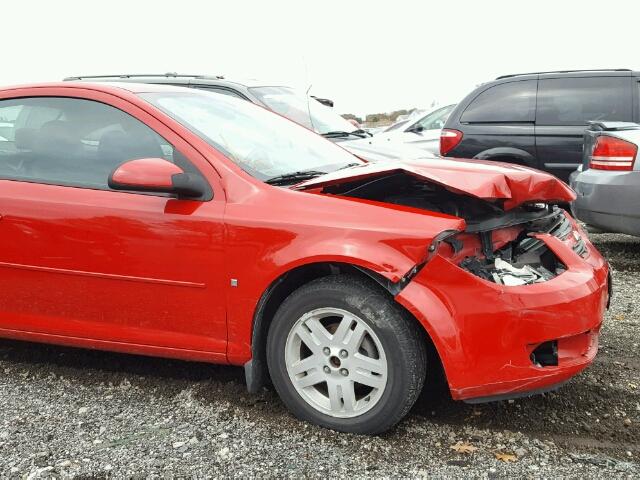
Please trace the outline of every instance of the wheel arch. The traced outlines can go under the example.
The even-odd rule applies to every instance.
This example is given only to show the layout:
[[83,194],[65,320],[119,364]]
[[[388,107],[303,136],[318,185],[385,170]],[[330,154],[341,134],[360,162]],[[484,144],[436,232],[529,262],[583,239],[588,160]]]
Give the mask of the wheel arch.
[[[270,284],[260,297],[254,313],[251,337],[251,358],[244,366],[247,388],[250,393],[256,393],[265,385],[269,383],[268,371],[266,360],[266,340],[271,322],[277,310],[283,301],[294,291],[303,285],[323,276],[338,274],[348,274],[361,277],[363,280],[375,282],[381,290],[386,292],[393,299],[397,293],[395,284],[377,272],[355,264],[336,262],[318,262],[301,265],[282,274]],[[402,304],[394,300],[397,306],[416,322],[427,346],[428,362],[439,364],[439,371],[445,372],[438,351],[425,326]]]
[[475,155],[473,159],[500,161],[504,161],[513,160],[508,163],[516,163],[520,165],[535,168],[539,168],[537,159],[533,155],[526,151],[518,148],[510,147],[496,147],[481,152]]

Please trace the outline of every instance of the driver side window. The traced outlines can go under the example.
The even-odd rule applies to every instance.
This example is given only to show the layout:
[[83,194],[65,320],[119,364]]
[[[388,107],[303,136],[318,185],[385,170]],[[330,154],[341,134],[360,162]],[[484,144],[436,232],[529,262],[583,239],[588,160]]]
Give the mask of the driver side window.
[[0,179],[19,180],[40,183],[108,190],[108,179],[111,172],[121,164],[130,160],[142,158],[161,158],[176,163],[187,162],[172,145],[144,124],[119,109],[98,102],[81,99],[54,97],[34,97],[0,101]]

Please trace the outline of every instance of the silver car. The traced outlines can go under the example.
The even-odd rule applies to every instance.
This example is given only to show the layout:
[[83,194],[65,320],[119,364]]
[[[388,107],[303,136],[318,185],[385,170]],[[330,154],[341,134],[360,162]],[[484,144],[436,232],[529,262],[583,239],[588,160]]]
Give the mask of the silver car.
[[589,225],[605,231],[623,233],[640,236],[640,161],[636,160],[640,141],[640,125],[635,123],[621,122],[589,122],[590,126],[585,132],[583,152],[583,165],[569,177],[571,185],[577,194],[577,198],[572,204],[572,211],[577,218]]
[[455,105],[454,104],[434,108],[413,115],[409,118],[399,121],[382,132],[378,133],[372,138],[366,140],[373,145],[395,145],[402,144],[421,149],[432,154],[439,155],[440,151],[440,136],[442,128]]

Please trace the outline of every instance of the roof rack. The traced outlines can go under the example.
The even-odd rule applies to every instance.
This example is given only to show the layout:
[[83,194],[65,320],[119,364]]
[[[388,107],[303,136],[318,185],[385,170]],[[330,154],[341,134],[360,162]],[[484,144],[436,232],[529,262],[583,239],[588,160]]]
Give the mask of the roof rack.
[[224,79],[224,75],[193,75],[179,74],[175,72],[168,72],[160,74],[156,73],[152,74],[124,74],[102,75],[91,75],[73,76],[64,78],[64,81],[80,80],[87,79],[114,78],[112,77],[123,78],[155,77],[180,78],[199,78],[220,79]]
[[534,72],[514,74],[503,75],[496,78],[496,80],[513,77],[519,76],[530,75],[549,74],[556,73],[567,73],[590,72],[631,72],[631,69],[579,69],[577,70],[562,70],[552,71]]

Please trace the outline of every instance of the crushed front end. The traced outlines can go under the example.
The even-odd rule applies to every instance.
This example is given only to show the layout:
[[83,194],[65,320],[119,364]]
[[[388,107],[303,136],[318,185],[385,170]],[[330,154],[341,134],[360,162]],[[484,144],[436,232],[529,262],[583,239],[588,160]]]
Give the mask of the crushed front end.
[[[415,266],[398,285],[395,298],[421,322],[438,350],[454,400],[478,401],[515,397],[555,388],[589,365],[596,355],[600,328],[610,295],[609,266],[570,215],[554,204],[570,202],[576,196],[566,185],[550,175],[520,167],[502,165],[498,168],[483,164],[475,167],[468,162],[442,165],[432,162],[418,168],[414,166],[385,170],[377,164],[373,173],[316,182],[318,193],[431,212],[435,216],[457,217],[465,221],[465,230],[443,232],[428,246],[425,261]],[[416,228],[429,217],[417,216]]]
[[396,298],[419,318],[427,327],[441,356],[453,398],[475,402],[515,397],[554,389],[590,364],[597,353],[599,332],[610,294],[608,265],[573,219],[562,209],[544,205],[533,205],[521,210],[507,221],[471,223],[466,231],[441,242],[434,256]]

